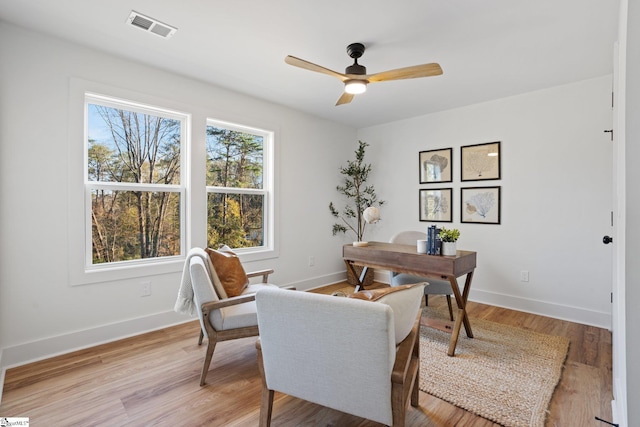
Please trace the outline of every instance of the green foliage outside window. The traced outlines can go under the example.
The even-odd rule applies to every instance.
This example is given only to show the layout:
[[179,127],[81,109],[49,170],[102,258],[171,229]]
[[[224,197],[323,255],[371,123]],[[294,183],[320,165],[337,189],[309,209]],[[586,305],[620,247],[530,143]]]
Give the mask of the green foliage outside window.
[[263,189],[263,136],[212,126],[207,126],[207,164],[208,210],[207,214],[208,228],[208,246],[215,248],[222,244],[235,248],[259,247],[264,245],[264,219],[265,197]]
[[[175,255],[180,255],[180,192],[160,191],[151,191],[144,186],[148,184],[176,185],[180,183],[180,156],[181,124],[178,120],[93,104],[89,104],[88,128],[89,134],[87,156],[88,182],[108,185],[99,186],[94,185],[91,191],[92,261],[96,264]],[[120,190],[118,184],[140,184],[141,191],[126,189]]]

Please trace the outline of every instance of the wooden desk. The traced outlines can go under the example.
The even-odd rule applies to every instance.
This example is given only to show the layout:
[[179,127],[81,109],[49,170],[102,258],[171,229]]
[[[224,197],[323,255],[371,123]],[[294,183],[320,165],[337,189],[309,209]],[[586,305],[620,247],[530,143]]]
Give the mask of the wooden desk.
[[[476,264],[476,252],[458,250],[456,256],[427,255],[418,253],[415,245],[404,245],[379,242],[369,242],[369,246],[359,247],[348,245],[343,245],[343,257],[346,264],[358,281],[356,292],[362,288],[362,283],[368,268],[375,268],[402,273],[407,273],[434,279],[444,279],[450,282],[457,303],[458,311],[451,337],[448,355],[454,356],[460,330],[463,323],[468,337],[473,338],[471,327],[466,311],[466,305]],[[466,275],[465,283],[461,293],[457,278]],[[354,265],[362,266],[364,267],[360,276],[355,272]]]

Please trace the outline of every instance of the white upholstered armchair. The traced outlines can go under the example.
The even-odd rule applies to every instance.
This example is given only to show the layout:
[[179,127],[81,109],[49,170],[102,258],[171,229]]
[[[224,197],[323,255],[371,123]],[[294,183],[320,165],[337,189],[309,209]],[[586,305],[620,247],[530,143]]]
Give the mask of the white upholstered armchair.
[[[210,254],[201,248],[192,248],[187,256],[175,311],[185,314],[192,314],[197,313],[201,327],[198,345],[202,344],[203,338],[207,336],[207,347],[199,385],[204,385],[217,342],[258,335],[258,327],[255,300],[255,293],[259,290],[265,288],[279,288],[275,285],[267,283],[269,276],[274,270],[265,270],[249,273],[244,272],[237,259],[230,259],[234,263],[226,270],[240,270],[233,272],[216,270],[211,260]],[[222,283],[229,275],[235,275],[240,284],[245,283],[234,291],[239,294],[230,296]],[[262,283],[252,284],[247,281],[252,277],[262,277]]]
[[370,301],[304,292],[294,292],[277,289],[261,289],[256,296],[260,337],[256,345],[258,352],[258,363],[263,382],[260,426],[266,427],[270,425],[275,390],[308,401],[388,425],[403,426],[408,400],[414,406],[418,406],[419,349],[419,314],[424,285],[418,284],[389,294],[376,301]]

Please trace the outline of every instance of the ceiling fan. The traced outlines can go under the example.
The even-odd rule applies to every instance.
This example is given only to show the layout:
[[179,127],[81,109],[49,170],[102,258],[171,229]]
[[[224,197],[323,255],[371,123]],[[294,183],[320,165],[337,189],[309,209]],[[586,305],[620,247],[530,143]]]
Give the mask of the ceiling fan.
[[353,43],[347,46],[347,52],[350,57],[354,59],[354,63],[347,67],[344,74],[329,69],[299,58],[290,55],[285,58],[285,62],[290,65],[317,72],[333,76],[341,80],[345,85],[344,92],[335,105],[347,104],[352,101],[354,95],[365,92],[367,84],[371,83],[394,80],[408,79],[441,75],[443,72],[439,64],[435,63],[425,64],[390,70],[374,74],[366,74],[366,67],[358,64],[358,60],[363,54],[365,50],[365,46],[361,43]]

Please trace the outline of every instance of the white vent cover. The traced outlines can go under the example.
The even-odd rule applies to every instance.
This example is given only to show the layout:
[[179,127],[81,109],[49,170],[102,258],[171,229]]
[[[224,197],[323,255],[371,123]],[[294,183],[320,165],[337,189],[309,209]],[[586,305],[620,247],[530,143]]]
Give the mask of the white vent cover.
[[127,23],[135,27],[151,33],[155,34],[164,38],[168,38],[174,35],[177,30],[177,28],[171,26],[163,23],[153,18],[146,16],[134,11],[132,11],[127,20]]

